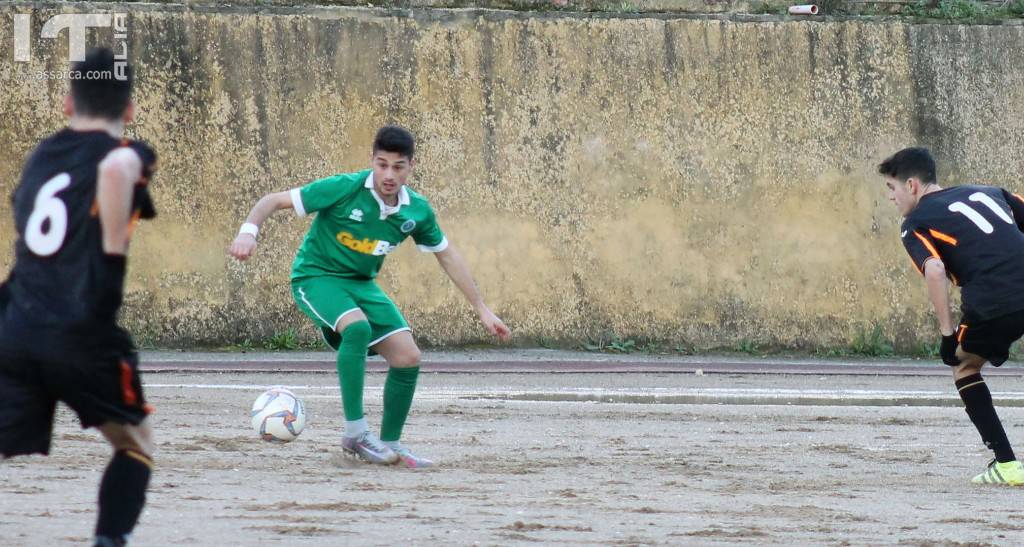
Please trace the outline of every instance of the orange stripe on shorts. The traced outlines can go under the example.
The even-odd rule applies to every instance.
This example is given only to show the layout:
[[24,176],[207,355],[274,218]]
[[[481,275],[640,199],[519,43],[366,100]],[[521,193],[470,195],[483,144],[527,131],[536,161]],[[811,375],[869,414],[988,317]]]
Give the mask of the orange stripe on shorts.
[[125,404],[130,406],[138,404],[138,397],[132,385],[133,376],[131,367],[126,361],[121,361],[121,383],[123,399]]
[[961,324],[960,327],[960,332],[958,333],[957,340],[958,343],[962,343],[965,334],[968,327],[966,324]]

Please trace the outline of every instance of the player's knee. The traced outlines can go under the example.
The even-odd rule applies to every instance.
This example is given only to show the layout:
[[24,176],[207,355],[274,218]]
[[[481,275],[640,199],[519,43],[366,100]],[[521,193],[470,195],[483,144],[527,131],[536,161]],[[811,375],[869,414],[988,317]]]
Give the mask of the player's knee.
[[419,364],[422,356],[421,352],[417,347],[412,347],[401,352],[388,362],[389,366],[400,368],[408,368],[416,366]]
[[984,359],[973,355],[968,355],[962,360],[960,365],[954,369],[954,375],[955,379],[960,379],[971,375],[980,373],[985,361]]
[[152,430],[145,421],[137,426],[126,425],[108,426],[103,429],[104,434],[115,450],[131,450],[151,456],[155,450],[155,446],[152,437]]
[[341,334],[343,343],[347,342],[364,347],[368,345],[372,332],[370,325],[366,320],[359,320],[353,322],[346,326]]

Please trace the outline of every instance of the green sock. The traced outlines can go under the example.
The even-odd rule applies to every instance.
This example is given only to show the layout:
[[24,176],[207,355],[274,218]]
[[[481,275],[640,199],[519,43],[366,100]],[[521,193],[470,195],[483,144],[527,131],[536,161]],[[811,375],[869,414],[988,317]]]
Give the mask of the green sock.
[[342,333],[342,339],[337,355],[337,368],[344,411],[346,421],[354,421],[363,418],[363,398],[366,356],[371,334],[371,329],[368,321],[356,321],[345,328]]
[[380,438],[383,441],[398,441],[400,437],[410,409],[414,395],[419,371],[419,367],[400,368],[394,367],[389,368],[384,388],[383,403],[383,413]]

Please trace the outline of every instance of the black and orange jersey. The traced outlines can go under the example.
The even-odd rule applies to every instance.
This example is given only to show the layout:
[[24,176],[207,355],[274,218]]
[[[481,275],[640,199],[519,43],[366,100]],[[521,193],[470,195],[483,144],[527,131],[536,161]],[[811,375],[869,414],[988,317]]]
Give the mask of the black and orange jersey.
[[995,187],[975,185],[948,188],[923,196],[917,206],[906,218],[901,229],[901,238],[917,269],[922,272],[927,261],[933,258],[941,260],[951,281],[961,287],[963,312],[966,317],[981,321],[1024,310],[1024,204],[1024,198]]
[[106,255],[102,248],[102,234],[96,201],[99,163],[112,151],[122,146],[129,146],[141,157],[144,167],[142,180],[136,185],[133,206],[135,219],[156,216],[146,185],[157,159],[153,150],[141,142],[117,139],[102,131],[78,131],[64,129],[44,140],[33,152],[26,163],[21,180],[13,195],[14,220],[18,236],[15,246],[15,263],[3,289],[6,318],[20,323],[63,330],[84,330],[113,326],[122,300],[125,257]]

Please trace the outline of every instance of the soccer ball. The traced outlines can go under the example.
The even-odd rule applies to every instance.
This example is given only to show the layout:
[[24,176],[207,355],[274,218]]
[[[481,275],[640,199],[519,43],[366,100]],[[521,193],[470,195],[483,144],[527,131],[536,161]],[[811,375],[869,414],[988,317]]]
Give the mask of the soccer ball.
[[265,392],[257,398],[252,407],[251,414],[251,424],[254,431],[264,440],[274,442],[290,442],[299,436],[304,428],[306,419],[304,407],[301,401],[290,390],[280,387],[275,387]]

